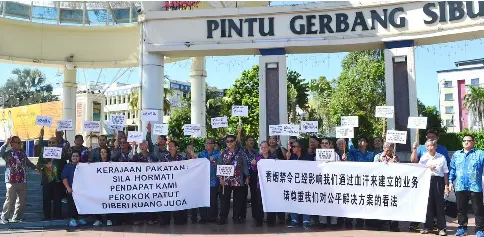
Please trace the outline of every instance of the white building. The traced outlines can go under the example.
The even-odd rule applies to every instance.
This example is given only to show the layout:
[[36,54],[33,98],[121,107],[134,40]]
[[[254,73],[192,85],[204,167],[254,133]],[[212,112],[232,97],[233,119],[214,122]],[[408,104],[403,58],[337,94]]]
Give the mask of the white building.
[[467,85],[484,86],[484,57],[483,59],[479,59],[455,62],[456,69],[452,69],[437,71],[439,95],[439,106],[443,123],[447,128],[447,132],[461,132],[466,128],[470,130],[475,130],[479,128],[479,121],[474,121],[472,114],[463,104],[463,100],[468,91]]

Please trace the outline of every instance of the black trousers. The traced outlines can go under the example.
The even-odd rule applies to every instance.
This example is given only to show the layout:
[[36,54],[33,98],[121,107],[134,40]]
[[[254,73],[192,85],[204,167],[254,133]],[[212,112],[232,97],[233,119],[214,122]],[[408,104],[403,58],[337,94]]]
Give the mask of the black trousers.
[[[246,220],[247,212],[248,195],[249,191],[249,186],[242,186],[242,187],[244,194],[243,193],[240,209],[239,219],[242,220]],[[252,195],[251,193],[251,197],[252,199]]]
[[53,216],[56,219],[62,219],[62,208],[61,201],[63,194],[62,192],[63,184],[56,182],[52,182],[50,183],[46,183],[42,185],[43,195],[43,208],[44,218],[47,219],[52,219]]
[[[218,203],[219,187],[210,187],[210,207],[202,207],[198,209],[199,214],[200,212],[200,220],[205,221],[213,221],[217,220],[218,216]],[[196,220],[197,212],[197,211],[196,209],[192,209],[192,221],[194,219],[194,215]]]
[[455,192],[458,216],[457,216],[459,227],[467,228],[468,220],[467,211],[468,213],[468,203],[470,198],[472,204],[472,208],[474,212],[475,218],[476,231],[484,231],[484,221],[483,214],[484,216],[483,205],[483,192],[459,191]]
[[[260,189],[256,188],[253,192],[251,189],[251,205],[252,215],[256,222],[262,224],[264,219],[264,214],[262,201]],[[275,225],[275,212],[272,218],[273,218],[273,222]],[[269,215],[268,218],[269,220]]]
[[[424,227],[429,230],[432,230],[434,225],[434,216],[437,220],[437,226],[439,230],[445,229],[446,227],[445,215],[444,206],[444,190],[445,188],[444,177],[436,176],[431,177],[430,185],[428,203],[427,209],[426,220]],[[482,200],[482,195],[481,198]]]
[[75,203],[73,199],[72,194],[68,194],[67,196],[67,200],[68,212],[69,218],[74,219],[78,219],[79,217],[79,215],[76,208]]
[[188,211],[186,210],[182,210],[180,211],[176,211],[172,212],[173,217],[175,226],[176,225],[183,225],[187,223],[188,215]]
[[[221,193],[221,209],[219,217],[220,217],[220,220],[227,220],[229,212],[230,204],[230,200],[233,192],[233,219],[237,219],[241,217],[240,210],[241,212],[241,207],[243,207],[244,186],[229,186],[225,185],[224,192]],[[222,191],[223,187],[221,187]]]

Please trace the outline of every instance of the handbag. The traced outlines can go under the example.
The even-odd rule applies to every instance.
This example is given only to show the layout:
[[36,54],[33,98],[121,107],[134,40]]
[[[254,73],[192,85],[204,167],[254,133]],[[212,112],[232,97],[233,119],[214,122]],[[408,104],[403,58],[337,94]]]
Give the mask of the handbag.
[[450,202],[452,201],[445,200],[444,203],[444,207],[445,215],[452,218],[456,218],[457,216],[457,206],[455,202]]

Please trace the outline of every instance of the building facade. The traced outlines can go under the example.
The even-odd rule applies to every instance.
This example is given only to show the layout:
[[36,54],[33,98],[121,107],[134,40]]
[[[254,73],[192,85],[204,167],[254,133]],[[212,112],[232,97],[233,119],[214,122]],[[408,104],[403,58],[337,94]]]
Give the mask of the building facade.
[[468,85],[479,86],[484,86],[484,57],[483,59],[479,59],[455,62],[456,69],[452,69],[437,71],[439,95],[439,105],[442,121],[447,128],[447,132],[462,132],[465,128],[476,132],[480,127],[480,121],[474,118],[472,111],[469,111],[464,105],[464,98],[468,91]]

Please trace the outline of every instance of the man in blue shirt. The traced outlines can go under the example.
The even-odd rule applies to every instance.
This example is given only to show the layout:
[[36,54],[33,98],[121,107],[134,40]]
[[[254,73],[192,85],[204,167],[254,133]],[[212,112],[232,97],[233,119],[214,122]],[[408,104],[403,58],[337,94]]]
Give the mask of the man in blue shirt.
[[[216,222],[218,215],[218,194],[219,180],[216,175],[217,165],[217,161],[219,158],[220,152],[214,149],[215,145],[215,140],[211,138],[207,138],[205,141],[205,150],[199,153],[198,158],[208,159],[210,162],[210,208],[204,207],[199,208],[200,214],[200,219],[199,223],[202,224],[208,221],[211,222]],[[196,213],[192,212],[192,215],[196,215]]]
[[465,135],[462,141],[464,149],[454,152],[450,165],[449,176],[449,190],[451,191],[455,190],[456,202],[457,203],[458,221],[459,226],[455,236],[466,236],[468,220],[467,213],[469,198],[471,201],[475,217],[476,233],[476,237],[484,237],[484,215],[483,198],[482,179],[484,164],[484,151],[474,149],[475,143],[474,137],[470,135]]
[[[438,144],[436,152],[442,155],[446,158],[447,162],[447,165],[449,165],[451,160],[447,149],[444,147]],[[429,129],[426,136],[427,140],[437,140],[437,142],[439,138],[438,134],[438,131],[434,129]],[[425,145],[419,145],[416,150],[417,154],[418,161],[413,163],[418,163],[418,162],[423,155],[424,154],[427,152]]]

